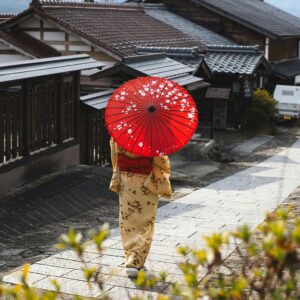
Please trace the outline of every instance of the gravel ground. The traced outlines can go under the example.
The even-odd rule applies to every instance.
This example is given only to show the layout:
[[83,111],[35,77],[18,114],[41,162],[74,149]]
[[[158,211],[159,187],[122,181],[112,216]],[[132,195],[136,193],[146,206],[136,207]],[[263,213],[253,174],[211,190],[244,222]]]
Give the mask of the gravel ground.
[[[60,234],[65,232],[72,226],[84,233],[89,229],[99,226],[105,222],[109,223],[112,228],[118,226],[118,201],[116,196],[107,189],[112,171],[108,168],[104,168],[85,166],[79,166],[66,172],[55,174],[41,179],[33,184],[14,191],[5,197],[0,198],[0,276],[9,273],[26,262],[33,263],[57,251],[53,246]],[[234,157],[235,162],[229,163],[219,163],[208,160],[187,155],[183,163],[176,164],[176,157],[171,159],[174,164],[172,182],[174,191],[174,195],[170,201],[176,199],[197,189],[224,178],[234,173],[254,165],[292,145],[300,134],[299,128],[280,127],[276,136],[266,144],[257,149],[254,153],[246,157]],[[252,136],[234,132],[215,132],[215,138],[221,149],[229,155],[232,149]],[[162,199],[160,205],[166,204],[168,200]],[[191,176],[191,164],[193,168],[193,176]]]

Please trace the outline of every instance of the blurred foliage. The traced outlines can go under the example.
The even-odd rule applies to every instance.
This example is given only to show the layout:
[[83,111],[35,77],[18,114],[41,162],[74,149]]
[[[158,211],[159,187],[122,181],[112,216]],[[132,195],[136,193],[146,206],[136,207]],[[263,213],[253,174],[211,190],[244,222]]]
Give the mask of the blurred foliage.
[[[101,270],[94,267],[89,267],[84,258],[84,251],[88,245],[95,246],[99,253],[101,254],[103,250],[103,243],[109,234],[109,228],[108,224],[104,224],[99,230],[91,230],[88,234],[91,241],[87,243],[82,242],[82,234],[71,228],[67,234],[63,234],[60,236],[60,240],[56,247],[63,250],[70,249],[75,252],[82,263],[82,268],[83,274],[88,284],[88,286],[92,291],[93,287],[92,283],[96,284],[103,291],[103,283],[100,276]],[[20,283],[14,286],[5,285],[0,283],[0,299],[15,300],[55,300],[59,299],[60,287],[59,283],[53,279],[51,282],[54,291],[39,291],[29,285],[29,275],[30,265],[25,265],[22,269],[22,274],[20,278]],[[83,299],[82,297],[74,296],[74,300],[79,300]],[[104,292],[102,299],[106,299]]]
[[[216,233],[206,238],[206,248],[197,250],[186,247],[181,247],[177,250],[185,259],[179,265],[184,277],[184,282],[172,282],[168,294],[160,296],[160,300],[180,299],[187,300],[205,299],[226,300],[257,299],[290,299],[288,300],[299,299],[300,294],[300,219],[296,219],[291,213],[291,209],[280,209],[275,212],[266,216],[266,221],[253,232],[248,226],[242,226],[234,231],[226,233]],[[236,244],[236,252],[240,262],[234,266],[227,265],[227,261],[222,256],[222,249],[226,249],[232,243]],[[136,282],[143,288],[147,287],[147,276],[140,274]],[[153,279],[151,275],[151,285],[166,280],[166,273]],[[288,220],[294,220],[293,226],[288,226]],[[203,271],[207,272],[206,276],[202,277]],[[136,300],[146,299],[141,297]]]
[[243,128],[250,130],[259,132],[261,131],[274,134],[276,129],[276,120],[278,113],[278,111],[276,107],[278,102],[271,95],[267,90],[262,89],[258,89],[254,92],[251,106],[247,110],[244,115],[243,120]]
[[[153,289],[163,283],[169,283],[169,289],[168,294],[160,294],[157,299],[162,300],[180,299],[185,300],[207,299],[218,300],[267,299],[279,300],[284,299],[292,300],[299,299],[300,243],[300,220],[291,214],[291,209],[280,209],[275,212],[267,214],[265,222],[254,231],[247,226],[242,226],[231,232],[217,233],[204,237],[207,246],[203,249],[194,249],[187,247],[177,248],[182,260],[178,265],[182,273],[184,280],[180,282],[171,280],[165,272],[155,276],[141,271],[135,282],[142,289]],[[29,266],[25,265],[23,270],[19,285],[11,287],[0,285],[0,298],[8,299],[45,300],[56,300],[59,296],[60,288],[57,282],[53,281],[54,292],[38,292],[29,286],[28,281]],[[90,268],[84,259],[84,250],[88,244],[82,242],[82,235],[71,228],[68,234],[62,235],[58,247],[62,249],[74,249],[83,264],[83,273],[91,290],[94,283],[103,291],[103,284],[100,274],[102,269]],[[96,249],[102,254],[103,244],[109,233],[109,229],[107,225],[97,231],[91,231],[89,235]],[[238,258],[238,263],[231,267],[221,252],[228,247],[235,248],[235,253]],[[136,300],[152,299],[150,295],[130,297]],[[104,292],[101,299],[109,299]],[[293,222],[291,227],[288,222]],[[79,296],[74,299],[81,299]]]

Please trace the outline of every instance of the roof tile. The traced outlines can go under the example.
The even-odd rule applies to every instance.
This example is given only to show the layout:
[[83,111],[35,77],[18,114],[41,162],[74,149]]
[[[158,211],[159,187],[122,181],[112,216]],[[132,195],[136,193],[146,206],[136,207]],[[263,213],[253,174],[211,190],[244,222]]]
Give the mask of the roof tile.
[[176,28],[186,34],[200,40],[202,42],[207,45],[236,45],[236,43],[204,27],[194,23],[172,12],[167,10],[164,4],[154,4],[143,4],[144,10],[145,8],[146,13],[155,18]]
[[10,19],[11,19],[11,18],[16,16],[16,14],[12,13],[0,13],[0,24]]
[[203,5],[203,6],[227,17],[235,21],[265,34],[277,37],[286,36],[300,36],[300,19],[282,10],[263,1],[259,0],[191,0],[196,4]]
[[205,54],[204,59],[212,73],[234,74],[238,74],[249,75],[253,73],[259,64],[264,58],[263,54],[252,47],[236,48],[238,47],[231,47],[225,48],[223,47],[218,49],[216,48],[209,49],[207,53]]
[[42,12],[53,20],[70,29],[74,32],[111,51],[122,57],[134,55],[136,47],[140,45],[151,46],[157,46],[188,47],[197,46],[200,50],[204,51],[206,47],[203,43],[164,23],[146,14],[140,5],[134,4],[110,4],[88,3],[73,3],[53,1],[42,1],[40,8]]

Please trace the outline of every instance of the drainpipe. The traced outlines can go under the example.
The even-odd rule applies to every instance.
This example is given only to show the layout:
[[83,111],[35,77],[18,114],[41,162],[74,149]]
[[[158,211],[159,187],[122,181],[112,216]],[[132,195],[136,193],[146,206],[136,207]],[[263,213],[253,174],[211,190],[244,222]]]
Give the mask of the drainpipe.
[[265,39],[265,52],[264,50],[265,54],[266,59],[269,59],[269,39],[267,36]]

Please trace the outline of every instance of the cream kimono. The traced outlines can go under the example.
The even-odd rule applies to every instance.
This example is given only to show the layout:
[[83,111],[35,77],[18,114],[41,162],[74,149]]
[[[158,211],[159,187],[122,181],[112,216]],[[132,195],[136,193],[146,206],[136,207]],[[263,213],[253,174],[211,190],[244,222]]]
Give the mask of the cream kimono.
[[131,158],[138,157],[125,151],[121,148],[111,139],[111,157],[113,169],[113,174],[110,186],[111,190],[119,194],[119,201],[120,207],[119,216],[120,232],[123,246],[125,253],[125,266],[139,268],[143,267],[151,246],[158,202],[158,196],[170,197],[172,192],[169,179],[170,175],[170,163],[167,156],[161,157],[153,157],[152,161],[153,165],[152,172],[148,175],[125,172],[120,172],[118,165],[118,156],[120,152]]

